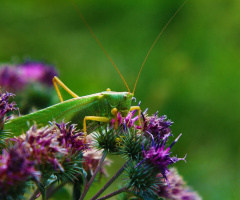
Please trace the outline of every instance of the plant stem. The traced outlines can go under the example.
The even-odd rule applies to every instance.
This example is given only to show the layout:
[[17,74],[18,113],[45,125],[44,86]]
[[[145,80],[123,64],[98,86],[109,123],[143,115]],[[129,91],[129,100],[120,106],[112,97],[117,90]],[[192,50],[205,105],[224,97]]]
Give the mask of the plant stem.
[[103,188],[98,191],[91,199],[91,200],[95,200],[96,199],[110,186],[122,173],[125,169],[125,167],[128,161],[118,170],[118,171],[103,187]]
[[29,199],[27,200],[34,200],[38,197],[37,196],[40,192],[39,188],[37,188],[33,193]]
[[102,165],[105,159],[108,152],[106,151],[104,151],[101,159],[95,171],[94,172],[94,173],[91,178],[89,182],[85,185],[85,188],[79,200],[83,200],[89,189],[96,176]]
[[46,193],[46,199],[50,198],[50,196],[51,196],[65,185],[67,183],[61,183],[61,184],[54,188],[49,188]]
[[102,200],[107,199],[111,197],[126,191],[126,188],[128,187],[124,187],[116,191],[105,196],[98,199],[96,200]]

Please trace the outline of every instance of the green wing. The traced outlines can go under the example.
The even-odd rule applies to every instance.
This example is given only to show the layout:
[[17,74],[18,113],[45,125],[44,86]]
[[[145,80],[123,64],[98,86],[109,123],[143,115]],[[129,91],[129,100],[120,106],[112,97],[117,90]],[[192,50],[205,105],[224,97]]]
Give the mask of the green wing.
[[[27,115],[10,120],[5,124],[4,129],[12,132],[16,136],[20,135],[25,132],[35,123],[40,127],[48,125],[50,121],[54,121],[59,122],[63,120],[66,122],[72,121],[71,122],[79,124],[82,126],[82,122],[85,116],[92,116],[90,115],[98,116],[101,111],[101,107],[107,107],[106,105],[105,98],[100,98],[100,93],[96,94],[82,97],[71,99],[44,109],[38,111]],[[104,110],[109,112],[106,109]]]

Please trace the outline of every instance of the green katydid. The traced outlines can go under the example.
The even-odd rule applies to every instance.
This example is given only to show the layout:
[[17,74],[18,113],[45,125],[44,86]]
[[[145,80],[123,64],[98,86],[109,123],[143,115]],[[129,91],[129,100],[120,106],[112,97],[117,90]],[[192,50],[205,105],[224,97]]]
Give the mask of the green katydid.
[[[126,116],[128,112],[134,110],[138,110],[139,120],[140,124],[140,117],[141,111],[139,106],[131,106],[132,100],[139,76],[145,63],[147,58],[153,47],[163,32],[170,22],[175,16],[187,1],[184,2],[167,23],[157,37],[146,56],[138,74],[135,84],[133,92],[131,93],[127,84],[120,72],[99,41],[76,6],[72,0],[72,2],[79,14],[85,24],[95,39],[116,69],[124,82],[127,88],[128,92],[113,92],[108,89],[106,91],[90,95],[80,97],[73,92],[64,84],[56,77],[53,78],[53,83],[57,92],[61,102],[57,104],[27,115],[10,120],[5,124],[4,129],[12,132],[14,136],[17,136],[28,130],[30,126],[36,123],[41,126],[49,125],[49,121],[54,120],[58,122],[62,120],[69,121],[78,124],[81,129],[82,127],[85,134],[85,136],[87,131],[90,132],[93,130],[87,130],[87,120],[93,121],[106,122],[110,122],[111,118],[115,118],[115,128],[117,128],[118,123],[117,118],[117,114],[119,111],[122,116]],[[63,101],[61,94],[58,88],[57,84],[64,88],[74,98],[66,101]]]
[[[140,109],[137,105],[136,107],[131,107],[131,101],[134,94],[127,92],[119,92],[106,91],[94,94],[86,96],[80,97],[74,94],[74,98],[66,101],[62,101],[59,103],[49,107],[27,115],[13,119],[7,122],[4,127],[6,130],[10,130],[16,136],[21,134],[29,129],[29,125],[31,125],[35,122],[39,125],[43,126],[47,125],[50,121],[54,120],[58,122],[62,120],[66,121],[66,122],[70,121],[79,125],[79,127],[83,127],[83,130],[86,134],[86,121],[88,120],[104,122],[110,122],[110,119],[114,117],[114,115],[117,120],[117,112],[120,112],[124,117],[131,110],[138,109],[140,115]],[[54,82],[63,83],[56,77],[54,77]],[[59,93],[61,100],[61,94]]]

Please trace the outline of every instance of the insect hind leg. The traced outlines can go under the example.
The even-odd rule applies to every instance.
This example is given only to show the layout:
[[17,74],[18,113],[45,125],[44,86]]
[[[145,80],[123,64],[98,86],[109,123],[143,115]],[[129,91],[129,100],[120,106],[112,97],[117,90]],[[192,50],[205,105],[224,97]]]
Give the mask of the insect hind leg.
[[53,84],[55,88],[57,93],[61,103],[62,101],[63,103],[63,99],[57,84],[58,84],[73,97],[76,98],[80,96],[77,95],[68,88],[58,77],[54,76],[52,80],[53,82]]

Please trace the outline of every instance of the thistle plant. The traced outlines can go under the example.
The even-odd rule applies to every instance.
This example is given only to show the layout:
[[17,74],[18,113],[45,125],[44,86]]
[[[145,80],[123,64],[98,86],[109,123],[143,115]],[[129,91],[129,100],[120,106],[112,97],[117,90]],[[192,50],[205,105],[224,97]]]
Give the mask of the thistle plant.
[[0,86],[2,91],[6,91],[11,92],[16,94],[15,101],[19,107],[22,114],[27,114],[33,110],[40,109],[47,107],[55,103],[54,101],[55,97],[52,88],[53,84],[52,83],[52,78],[58,75],[57,70],[51,65],[47,64],[43,62],[33,61],[25,61],[27,62],[12,64],[13,63],[0,65]]
[[[164,115],[158,117],[158,113],[149,116],[146,109],[140,116],[136,115],[136,111],[130,111],[124,118],[120,113],[108,123],[89,124],[89,130],[95,130],[85,138],[85,134],[77,128],[79,126],[70,122],[58,121],[49,122],[49,125],[43,126],[37,122],[21,135],[18,137],[4,128],[4,124],[9,118],[10,112],[18,109],[14,102],[10,102],[10,98],[15,96],[10,93],[6,92],[0,94],[0,140],[1,144],[0,167],[0,199],[27,199],[32,200],[37,198],[41,195],[43,199],[47,199],[59,189],[67,184],[73,184],[72,200],[81,200],[86,199],[89,195],[91,200],[107,199],[116,195],[116,199],[146,199],[150,200],[167,199],[172,199],[176,200],[183,199],[198,200],[202,198],[188,186],[186,184],[178,174],[177,170],[171,167],[177,162],[182,161],[186,161],[186,154],[181,158],[177,157],[174,148],[175,144],[179,141],[181,134],[176,137],[171,131],[171,127],[173,122]],[[109,155],[114,155],[124,160],[124,164],[96,194],[88,194],[89,189],[95,185],[91,184],[100,180],[103,176],[108,174],[105,166],[112,164],[107,157]],[[35,74],[34,79],[44,84],[45,76],[43,76],[42,70],[48,71],[51,78],[52,74],[50,72],[53,69],[48,69],[39,64],[31,63],[20,66],[22,75],[30,73]],[[118,191],[112,191],[107,195],[101,196],[108,188],[122,174],[126,177],[120,182]],[[1,71],[0,75],[5,74],[11,69],[6,68]],[[3,88],[10,88],[11,85],[5,86]],[[28,198],[27,195],[30,191],[32,193]],[[20,83],[25,83],[19,79]],[[116,119],[118,125],[116,128]]]
[[15,96],[14,94],[6,92],[4,93],[3,94],[0,90],[0,149],[1,151],[4,146],[5,148],[5,139],[6,139],[12,134],[9,131],[3,130],[4,126],[4,123],[11,117],[7,116],[6,115],[10,112],[16,110],[17,110],[16,104],[15,102],[9,103],[9,99]]

